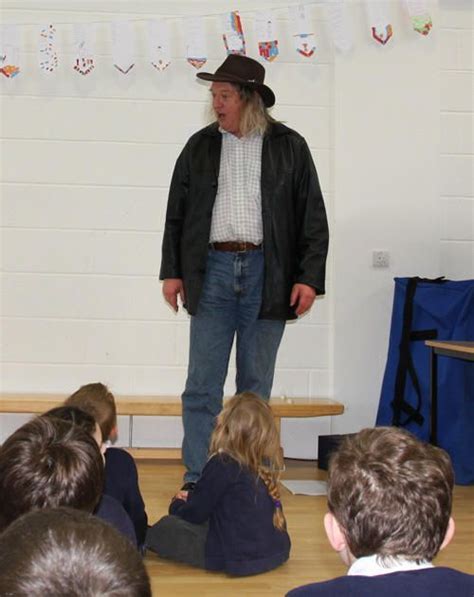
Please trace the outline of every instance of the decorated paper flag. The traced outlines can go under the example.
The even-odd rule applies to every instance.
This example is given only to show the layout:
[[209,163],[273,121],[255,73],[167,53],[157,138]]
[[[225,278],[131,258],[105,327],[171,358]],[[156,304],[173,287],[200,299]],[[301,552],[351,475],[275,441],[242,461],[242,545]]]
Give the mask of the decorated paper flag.
[[114,67],[120,72],[125,75],[131,71],[135,65],[135,40],[134,31],[130,22],[126,21],[116,21],[112,23],[112,52]]
[[163,20],[158,21],[149,21],[148,26],[149,47],[150,57],[150,62],[157,70],[162,71],[168,67],[171,61],[170,44],[170,40],[168,23]]
[[7,78],[13,78],[20,73],[19,56],[19,34],[18,27],[14,25],[3,25],[0,30],[0,72]]
[[59,62],[57,50],[57,45],[56,30],[53,24],[43,26],[40,30],[39,51],[39,65],[41,70],[48,73],[52,73],[58,68]]
[[261,11],[256,14],[255,26],[256,36],[258,44],[259,55],[268,61],[272,61],[277,57],[279,52],[278,45],[278,40],[276,39],[274,18],[274,14],[270,11]]
[[346,52],[350,50],[353,44],[352,35],[349,25],[346,12],[346,6],[344,0],[327,0],[324,6],[326,14],[326,21],[335,47],[342,52]]
[[201,68],[207,61],[207,50],[204,29],[204,22],[202,17],[191,17],[186,19],[185,36],[186,34],[186,54],[188,62],[197,69]]
[[417,32],[425,36],[427,36],[432,28],[432,22],[426,0],[406,0],[409,14],[412,21],[413,29]]
[[94,51],[96,35],[96,28],[95,24],[76,24],[74,27],[74,38],[75,58],[73,64],[73,69],[79,74],[83,76],[90,74],[95,67]]
[[393,34],[393,30],[392,25],[388,16],[388,11],[387,2],[384,0],[366,0],[366,6],[368,19],[372,37],[377,42],[384,45],[389,41]]
[[240,20],[240,16],[237,10],[226,13],[222,18],[222,25],[223,31],[222,36],[227,54],[240,54],[245,57],[245,43],[244,32],[242,28],[242,21]]
[[228,55],[233,54],[246,55],[246,45],[241,20],[238,11],[234,11],[223,15],[223,41]]
[[314,31],[309,18],[306,5],[294,5],[289,7],[289,14],[292,25],[293,37],[294,38],[296,51],[301,55],[305,57],[311,57],[314,53],[316,49],[315,38]]

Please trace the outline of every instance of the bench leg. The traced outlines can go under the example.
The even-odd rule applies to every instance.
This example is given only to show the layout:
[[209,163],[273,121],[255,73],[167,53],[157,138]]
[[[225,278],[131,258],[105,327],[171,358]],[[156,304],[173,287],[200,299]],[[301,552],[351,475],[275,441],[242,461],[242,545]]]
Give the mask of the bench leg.
[[279,436],[281,435],[281,417],[277,416],[274,416],[274,420],[277,431]]
[[282,460],[283,462],[284,456],[284,452],[282,447],[281,446],[281,417],[277,416],[274,416],[274,420],[277,431],[280,438],[280,451]]
[[129,415],[129,448],[132,448],[133,446],[133,415]]

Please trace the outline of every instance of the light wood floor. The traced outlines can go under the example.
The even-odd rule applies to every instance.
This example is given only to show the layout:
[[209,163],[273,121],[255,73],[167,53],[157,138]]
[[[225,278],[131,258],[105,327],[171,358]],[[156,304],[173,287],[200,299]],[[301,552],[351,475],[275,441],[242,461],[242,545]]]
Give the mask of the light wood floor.
[[[310,582],[329,579],[345,573],[345,568],[326,541],[322,521],[326,508],[325,497],[294,496],[283,488],[282,497],[292,543],[291,559],[278,569],[265,574],[243,578],[232,578],[220,573],[212,573],[162,560],[148,551],[145,562],[151,578],[154,595],[178,597],[182,595],[191,596],[263,596],[267,595],[282,596],[291,588]],[[456,523],[456,534],[454,540],[437,558],[436,564],[449,566],[474,575],[474,486],[466,487],[456,486],[454,496],[454,516]],[[141,488],[151,524],[166,513],[170,499],[181,485],[183,470],[181,464],[176,461],[143,461],[137,461]],[[287,469],[283,476],[288,479],[325,479],[325,473],[317,469],[314,462],[286,460]]]

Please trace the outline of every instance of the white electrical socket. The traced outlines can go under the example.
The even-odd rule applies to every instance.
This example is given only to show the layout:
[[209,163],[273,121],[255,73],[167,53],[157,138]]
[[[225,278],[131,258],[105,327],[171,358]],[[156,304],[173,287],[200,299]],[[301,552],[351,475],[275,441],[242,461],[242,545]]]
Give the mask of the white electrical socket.
[[385,268],[389,267],[390,263],[390,255],[388,251],[384,250],[373,250],[372,255],[372,266],[375,268]]

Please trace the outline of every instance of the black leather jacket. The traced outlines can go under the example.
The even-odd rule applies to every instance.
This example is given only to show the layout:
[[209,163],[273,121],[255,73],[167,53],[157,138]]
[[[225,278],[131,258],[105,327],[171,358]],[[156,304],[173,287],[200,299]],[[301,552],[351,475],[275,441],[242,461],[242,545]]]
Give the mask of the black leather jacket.
[[[318,295],[325,293],[325,267],[328,245],[328,227],[324,204],[316,170],[306,140],[296,132],[280,123],[273,123],[264,137],[262,151],[261,184],[265,277],[260,317],[267,319],[295,319],[294,311],[289,305],[291,290],[294,283],[303,283],[315,288]],[[170,187],[162,250],[160,279],[183,278],[187,310],[191,315],[196,314],[205,273],[213,207],[217,191],[222,136],[216,124],[212,124],[193,135],[188,141],[176,163]]]

